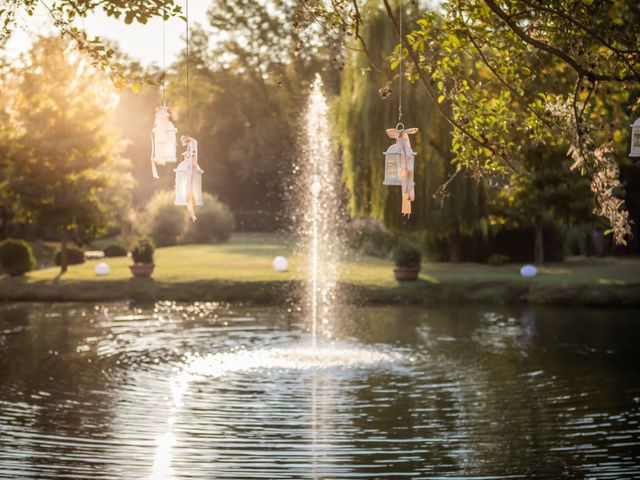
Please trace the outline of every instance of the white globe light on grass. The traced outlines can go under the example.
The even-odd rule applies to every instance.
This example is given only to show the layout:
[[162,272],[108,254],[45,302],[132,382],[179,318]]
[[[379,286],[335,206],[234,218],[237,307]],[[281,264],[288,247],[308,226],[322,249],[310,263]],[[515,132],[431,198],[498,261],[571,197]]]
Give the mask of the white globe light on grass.
[[529,265],[525,265],[520,269],[520,273],[522,277],[529,278],[535,277],[537,274],[537,268],[533,265],[527,264]]
[[283,256],[276,256],[273,261],[273,268],[274,268],[276,272],[286,272],[288,268],[288,263],[287,259]]
[[103,262],[100,262],[95,265],[94,270],[97,276],[105,276],[109,274],[110,272],[110,268],[108,264]]

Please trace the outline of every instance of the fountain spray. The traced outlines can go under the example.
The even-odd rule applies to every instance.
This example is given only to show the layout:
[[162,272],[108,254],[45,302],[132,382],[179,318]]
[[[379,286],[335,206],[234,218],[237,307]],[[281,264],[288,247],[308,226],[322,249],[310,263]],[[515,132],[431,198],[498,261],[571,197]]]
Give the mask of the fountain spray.
[[306,295],[311,321],[312,343],[316,347],[318,334],[330,335],[329,324],[331,317],[335,314],[339,255],[341,251],[340,206],[340,171],[332,141],[328,104],[323,91],[322,82],[318,74],[311,89],[304,118],[304,132],[297,200],[296,204],[301,210],[302,223],[299,227],[300,248],[306,261],[308,283]]

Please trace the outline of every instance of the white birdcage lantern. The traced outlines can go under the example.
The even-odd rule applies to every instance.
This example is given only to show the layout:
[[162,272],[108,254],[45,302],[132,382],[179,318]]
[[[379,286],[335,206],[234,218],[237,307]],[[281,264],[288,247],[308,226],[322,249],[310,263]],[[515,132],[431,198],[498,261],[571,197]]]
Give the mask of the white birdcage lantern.
[[[401,155],[401,144],[396,140],[384,153],[384,178],[383,185],[388,186],[402,186]],[[404,145],[407,152],[407,169],[413,173],[415,162],[415,153],[412,149],[408,140]],[[397,138],[404,129],[403,124],[399,124],[395,129],[390,129],[386,132],[393,138]],[[410,129],[405,132],[412,134],[418,129]]]
[[163,165],[167,163],[174,163],[177,161],[176,156],[176,136],[177,130],[170,119],[170,109],[165,105],[156,108],[155,120],[152,135],[152,162],[159,165]]
[[630,126],[632,127],[631,136],[631,144],[629,156],[634,157],[640,157],[640,117]]
[[415,154],[411,147],[409,136],[418,133],[418,128],[411,128],[405,129],[403,123],[398,123],[395,128],[387,129],[386,134],[397,141],[384,152],[385,162],[385,168],[383,184],[389,186],[400,186],[402,189],[402,206],[401,210],[404,215],[410,215],[411,211],[411,202],[415,200],[414,178]]
[[195,219],[192,209],[193,206],[203,206],[202,187],[202,178],[203,170],[199,167],[198,162],[197,141],[187,136],[182,136],[182,144],[188,148],[183,154],[184,159],[180,162],[174,170],[175,174],[175,205],[188,207],[191,214]]

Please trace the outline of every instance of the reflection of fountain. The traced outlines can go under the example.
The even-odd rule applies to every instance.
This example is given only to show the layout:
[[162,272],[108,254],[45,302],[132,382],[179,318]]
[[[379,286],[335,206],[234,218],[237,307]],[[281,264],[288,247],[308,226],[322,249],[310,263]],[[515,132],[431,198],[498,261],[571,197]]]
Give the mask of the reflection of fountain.
[[315,80],[309,99],[304,121],[305,126],[302,161],[300,166],[301,176],[298,187],[296,205],[304,207],[303,222],[299,229],[301,240],[301,248],[308,261],[309,285],[307,295],[311,315],[313,344],[315,347],[319,324],[325,331],[334,312],[338,271],[337,258],[339,252],[340,238],[338,226],[339,212],[339,181],[337,165],[332,144],[327,102],[322,90],[322,83],[319,76]]

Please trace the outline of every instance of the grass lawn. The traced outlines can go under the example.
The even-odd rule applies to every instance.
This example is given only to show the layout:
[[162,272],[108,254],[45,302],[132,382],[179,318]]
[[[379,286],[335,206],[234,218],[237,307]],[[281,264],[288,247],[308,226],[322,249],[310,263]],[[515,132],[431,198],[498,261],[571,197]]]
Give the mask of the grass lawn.
[[[32,272],[24,279],[0,279],[1,298],[9,299],[51,298],[70,299],[115,299],[130,298],[132,292],[157,298],[190,299],[220,295],[235,300],[247,297],[250,301],[259,290],[286,290],[291,283],[300,284],[304,277],[304,261],[294,253],[294,245],[278,235],[237,234],[227,244],[177,246],[156,249],[155,258],[156,267],[152,282],[132,281],[128,267],[132,261],[125,257],[104,259],[112,267],[109,277],[97,277],[94,272],[95,260],[69,267],[69,271],[61,278],[57,266]],[[473,301],[473,291],[480,300],[500,301],[505,295],[512,299],[525,293],[544,304],[542,296],[557,300],[558,292],[575,297],[606,291],[608,296],[640,294],[640,259],[625,259],[571,260],[565,263],[545,265],[535,279],[523,279],[519,274],[519,265],[495,267],[477,264],[424,263],[420,281],[400,287],[393,277],[391,260],[349,254],[341,264],[341,282],[358,292],[360,297],[370,295],[383,302],[401,298],[417,301],[422,298],[432,301],[443,295],[450,299],[465,298]],[[289,272],[276,273],[271,264],[275,255],[285,255],[289,260]],[[260,291],[258,297],[268,301],[270,292]]]

